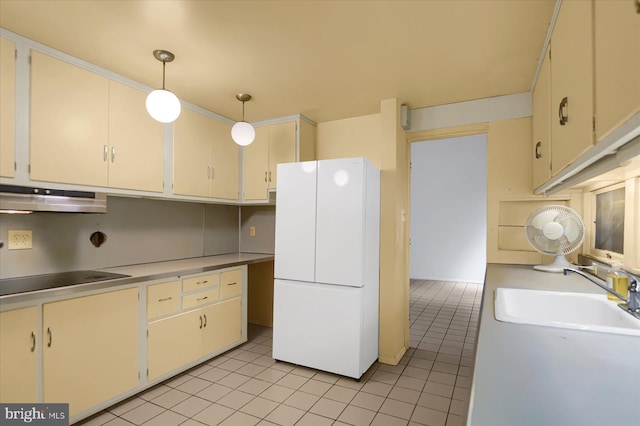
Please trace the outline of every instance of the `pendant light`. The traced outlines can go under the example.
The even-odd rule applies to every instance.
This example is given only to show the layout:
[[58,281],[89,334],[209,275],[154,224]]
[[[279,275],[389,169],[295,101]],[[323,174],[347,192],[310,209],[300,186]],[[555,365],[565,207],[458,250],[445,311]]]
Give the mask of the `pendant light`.
[[160,122],[165,123],[171,123],[177,119],[181,112],[181,105],[179,99],[171,92],[165,89],[165,72],[166,62],[172,62],[175,57],[173,53],[163,50],[154,50],[153,54],[155,58],[163,63],[163,68],[162,89],[155,90],[149,93],[146,100],[146,108],[151,117]]
[[236,95],[236,99],[242,102],[242,121],[236,122],[233,126],[231,130],[232,139],[240,146],[248,146],[254,141],[255,137],[255,130],[252,125],[244,120],[244,103],[252,99],[251,95],[244,93],[240,93]]

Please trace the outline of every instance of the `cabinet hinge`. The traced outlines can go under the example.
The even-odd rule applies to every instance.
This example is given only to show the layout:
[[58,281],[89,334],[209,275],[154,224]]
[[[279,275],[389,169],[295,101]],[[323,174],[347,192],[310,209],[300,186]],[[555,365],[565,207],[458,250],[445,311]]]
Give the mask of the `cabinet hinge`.
[[592,126],[594,133],[596,130],[596,118],[594,115],[592,118]]
[[28,167],[28,171],[30,174],[31,170],[31,166],[29,163]]
[[149,377],[149,371],[147,367],[146,372],[147,377]]
[[14,161],[14,171],[18,170],[17,169],[17,162]]
[[14,49],[14,57],[17,61],[18,55],[18,50],[16,49]]
[[138,374],[138,380],[140,380],[141,375],[139,371]]

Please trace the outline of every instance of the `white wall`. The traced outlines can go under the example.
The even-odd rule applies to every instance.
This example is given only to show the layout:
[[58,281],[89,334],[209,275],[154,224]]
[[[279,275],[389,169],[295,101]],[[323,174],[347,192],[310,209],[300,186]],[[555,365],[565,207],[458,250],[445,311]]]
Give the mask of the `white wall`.
[[412,143],[411,148],[411,221],[410,278],[483,283],[486,265],[487,206],[487,140],[486,135],[469,136]]

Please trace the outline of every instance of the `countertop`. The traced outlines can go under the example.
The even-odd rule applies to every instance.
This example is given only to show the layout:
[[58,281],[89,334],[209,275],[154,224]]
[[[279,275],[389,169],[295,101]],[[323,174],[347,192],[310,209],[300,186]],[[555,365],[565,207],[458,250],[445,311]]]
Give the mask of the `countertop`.
[[534,271],[531,266],[489,264],[487,270],[481,310],[471,394],[467,425],[478,426],[567,426],[571,425],[592,426],[636,426],[640,424],[640,341],[638,337],[501,322],[495,319],[493,302],[495,289],[501,287],[564,291],[605,294],[603,290],[575,274],[567,275]]
[[99,269],[99,271],[111,272],[128,275],[128,277],[96,282],[14,294],[0,296],[0,305],[19,303],[39,300],[40,299],[70,295],[75,293],[119,286],[160,279],[193,274],[229,267],[273,260],[274,256],[270,254],[243,253],[228,254],[140,264]]

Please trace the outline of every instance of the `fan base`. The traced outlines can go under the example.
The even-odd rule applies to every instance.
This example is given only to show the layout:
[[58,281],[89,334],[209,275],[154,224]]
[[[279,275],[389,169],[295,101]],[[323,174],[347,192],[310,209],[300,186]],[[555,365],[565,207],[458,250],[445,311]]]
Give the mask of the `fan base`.
[[562,273],[564,269],[568,267],[572,267],[573,265],[567,261],[565,255],[561,255],[555,257],[554,261],[550,264],[538,265],[533,266],[533,269],[545,272]]

